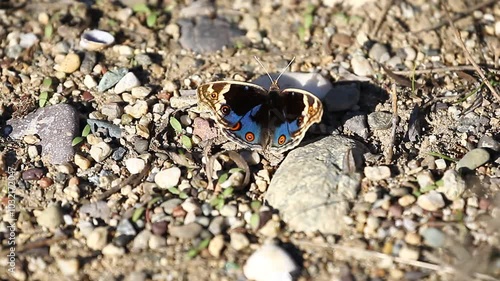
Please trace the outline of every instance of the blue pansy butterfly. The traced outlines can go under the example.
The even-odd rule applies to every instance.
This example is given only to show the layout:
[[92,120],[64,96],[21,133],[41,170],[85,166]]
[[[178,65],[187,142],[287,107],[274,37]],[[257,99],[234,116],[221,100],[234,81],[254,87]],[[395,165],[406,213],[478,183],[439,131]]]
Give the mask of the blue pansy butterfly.
[[[216,122],[220,127],[223,134],[230,140],[237,143],[246,148],[276,152],[281,153],[298,145],[311,125],[321,121],[323,110],[321,101],[311,93],[303,90],[291,88],[280,90],[278,80],[286,69],[286,67],[275,80],[267,73],[272,82],[269,91],[255,84],[233,81],[221,81],[204,84],[198,87],[197,92],[199,104],[204,105],[209,108]],[[259,64],[265,69],[258,59]],[[287,67],[293,62],[293,59]]]

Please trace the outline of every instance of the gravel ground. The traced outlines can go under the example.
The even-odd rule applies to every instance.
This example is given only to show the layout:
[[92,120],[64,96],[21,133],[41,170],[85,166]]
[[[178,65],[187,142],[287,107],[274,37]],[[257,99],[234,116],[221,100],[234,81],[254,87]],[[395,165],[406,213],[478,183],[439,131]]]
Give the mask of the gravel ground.
[[[138,1],[13,1],[0,2],[0,177],[0,280],[493,280],[500,278],[500,156],[500,69],[500,4],[495,1],[333,1]],[[267,89],[271,83],[254,56],[258,57],[274,77],[296,58],[279,81],[281,88],[297,88],[309,91],[322,101],[323,113],[321,122],[310,127],[300,146],[282,154],[249,150],[224,138],[211,112],[200,106],[195,90],[204,83],[222,80],[253,82]]]

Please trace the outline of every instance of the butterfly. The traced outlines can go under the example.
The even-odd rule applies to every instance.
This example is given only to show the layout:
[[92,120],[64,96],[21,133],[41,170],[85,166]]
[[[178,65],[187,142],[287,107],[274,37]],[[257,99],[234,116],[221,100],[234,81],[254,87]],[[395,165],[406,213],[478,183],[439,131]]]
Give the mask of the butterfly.
[[[274,81],[267,71],[266,72],[272,82],[268,91],[256,84],[234,81],[220,81],[203,84],[197,88],[198,104],[208,107],[211,112],[214,120],[218,124],[226,138],[246,148],[258,150],[265,150],[277,153],[282,153],[297,146],[303,138],[309,127],[314,123],[319,123],[322,117],[323,109],[321,101],[311,93],[302,89],[288,88],[281,91],[278,85],[278,80],[293,61],[293,59]],[[265,69],[261,62],[255,57],[261,66]]]

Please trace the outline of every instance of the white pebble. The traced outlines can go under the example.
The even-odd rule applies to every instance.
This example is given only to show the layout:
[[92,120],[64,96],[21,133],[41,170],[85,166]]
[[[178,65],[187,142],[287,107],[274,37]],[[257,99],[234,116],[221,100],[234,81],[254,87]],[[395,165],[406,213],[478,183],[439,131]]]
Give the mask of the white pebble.
[[125,160],[125,165],[128,170],[131,174],[138,174],[143,170],[145,166],[145,162],[143,159],[137,158],[130,158]]
[[94,78],[90,75],[87,74],[85,77],[83,82],[87,89],[92,89],[98,85]]
[[114,89],[114,92],[118,94],[128,91],[134,88],[135,87],[140,86],[140,82],[133,72],[128,72],[116,85]]
[[284,280],[292,280],[291,273],[297,271],[298,267],[288,253],[278,246],[269,243],[264,245],[253,253],[248,259],[244,265],[243,270],[245,277],[252,280],[261,281]]
[[390,177],[391,173],[389,167],[385,166],[377,166],[369,167],[369,166],[364,168],[364,173],[366,177],[370,180],[375,181],[382,180]]
[[111,147],[106,143],[104,142],[100,142],[95,145],[92,145],[91,149],[90,149],[89,153],[94,160],[98,162],[102,162],[104,160],[110,155],[111,155],[112,151]]
[[154,179],[156,184],[161,188],[165,189],[168,188],[178,185],[180,178],[181,174],[181,170],[177,167],[173,167],[161,171],[156,174]]

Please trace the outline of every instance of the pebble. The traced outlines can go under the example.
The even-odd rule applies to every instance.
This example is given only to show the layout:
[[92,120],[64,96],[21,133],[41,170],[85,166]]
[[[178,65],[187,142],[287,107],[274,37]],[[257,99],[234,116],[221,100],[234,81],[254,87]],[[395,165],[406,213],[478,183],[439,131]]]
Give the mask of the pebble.
[[443,198],[441,194],[433,190],[431,190],[431,191],[425,194],[420,195],[417,200],[417,205],[421,207],[423,209],[427,211],[436,211],[444,207],[445,203]]
[[130,221],[128,220],[130,219],[121,219],[116,228],[117,234],[120,235],[135,236],[137,233],[134,227]]
[[147,97],[151,92],[151,89],[147,87],[141,86],[136,87],[132,88],[131,93],[131,95],[135,98],[139,99],[143,99]]
[[153,223],[151,227],[151,229],[152,233],[159,236],[163,236],[167,231],[168,226],[168,222],[166,221],[156,221],[158,222]]
[[20,34],[20,38],[19,44],[21,47],[26,49],[29,48],[35,44],[38,40],[37,36],[35,34],[31,33],[24,33]]
[[85,171],[86,170],[90,167],[91,163],[91,161],[85,157],[79,154],[75,154],[74,158],[74,162],[76,166],[80,168],[80,169]]
[[181,174],[181,170],[177,167],[172,167],[161,171],[156,174],[154,180],[155,182],[160,188],[165,189],[176,186],[180,183],[179,182]]
[[383,63],[390,59],[390,55],[388,51],[387,48],[384,44],[376,43],[371,47],[371,49],[369,51],[368,56],[374,60],[380,63]]
[[240,154],[244,159],[247,163],[250,166],[259,164],[261,160],[260,156],[257,151],[244,150],[240,152]]
[[500,142],[496,141],[493,137],[487,135],[483,135],[478,142],[478,147],[483,148],[488,148],[494,151],[499,152],[500,150]]
[[202,232],[203,228],[202,226],[196,223],[188,223],[190,224],[179,226],[173,226],[169,227],[169,233],[171,236],[183,239],[192,239],[196,237]]
[[364,77],[373,75],[374,72],[370,63],[364,56],[360,55],[354,55],[351,60],[351,66],[353,71],[356,75]]
[[116,161],[121,161],[124,157],[127,151],[125,148],[120,146],[114,151],[112,155],[112,159]]
[[405,246],[402,247],[399,252],[399,257],[404,259],[411,260],[418,260],[419,256],[419,252],[417,249],[405,245]]
[[364,173],[367,179],[374,181],[377,181],[389,178],[391,176],[391,172],[388,166],[368,166],[364,168]]
[[102,247],[102,254],[105,256],[123,256],[125,253],[125,249],[122,247],[117,246],[112,243],[108,243],[103,249]]
[[90,234],[87,238],[86,243],[88,247],[94,250],[101,250],[107,245],[107,241],[108,231],[107,227],[96,227]]
[[85,77],[83,82],[87,89],[92,89],[97,86],[97,82],[95,80],[92,76],[87,74]]
[[182,204],[182,200],[178,198],[174,198],[166,201],[161,204],[160,207],[162,207],[165,213],[171,215],[176,207]]
[[444,246],[446,239],[446,237],[444,233],[440,230],[436,228],[426,228],[423,232],[422,230],[422,235],[424,239],[424,243],[429,246],[434,248],[438,248]]
[[144,170],[146,164],[144,160],[140,158],[130,158],[125,160],[125,165],[128,171],[132,174],[138,174],[142,171]]
[[388,129],[392,127],[392,113],[380,111],[376,111],[369,114],[367,120],[370,129],[375,130],[384,130]]
[[421,189],[430,186],[434,185],[435,181],[431,172],[426,170],[423,171],[416,175],[417,181]]
[[102,141],[92,146],[89,152],[90,156],[97,162],[101,162],[105,160],[110,154],[111,156],[112,150],[111,148],[106,142]]
[[220,216],[216,216],[210,223],[208,227],[208,229],[213,235],[217,235],[219,234],[224,230],[226,221],[224,217]]
[[38,168],[32,168],[22,172],[22,178],[25,180],[39,180],[44,175],[44,171],[42,169]]
[[43,227],[45,227],[49,229],[53,229],[57,227],[63,223],[63,214],[61,208],[57,205],[50,205],[39,214],[36,219],[38,224]]
[[464,192],[466,188],[466,183],[464,179],[460,175],[457,171],[453,170],[447,170],[443,175],[442,179],[443,185],[436,190],[443,193],[448,200],[453,201],[460,198]]
[[411,195],[412,194],[407,194],[398,199],[398,203],[403,207],[409,206],[409,205],[413,204],[416,200],[415,196]]
[[110,103],[102,105],[101,109],[101,113],[107,116],[108,118],[108,120],[113,120],[118,118],[123,114],[123,110],[121,106],[117,103]]
[[167,240],[163,237],[156,235],[152,235],[149,240],[148,245],[150,249],[155,250],[159,249],[166,246],[167,244]]
[[152,60],[150,56],[149,55],[144,53],[140,53],[135,56],[135,59],[139,65],[144,66],[148,66],[152,64]]
[[[122,130],[121,130],[120,126],[105,121],[94,119],[87,119],[87,124],[90,125],[92,133],[95,134],[101,134],[115,138],[120,138],[122,134]],[[100,140],[95,143],[94,143],[90,141],[90,137],[94,135],[90,135],[88,136],[87,137],[87,141],[91,144],[95,144],[99,142]]]
[[152,234],[149,230],[145,229],[139,233],[134,239],[132,247],[133,250],[142,250],[147,248],[148,246],[149,248],[149,241],[152,236]]
[[208,246],[208,252],[214,257],[219,258],[222,251],[224,247],[224,236],[220,234],[215,236],[211,239],[211,240]]
[[223,206],[220,211],[220,214],[225,217],[236,217],[238,210],[237,206],[230,204]]
[[85,52],[83,61],[82,62],[80,66],[80,71],[85,74],[90,74],[95,66],[97,61],[97,57],[95,52]]
[[79,261],[77,258],[72,258],[68,259],[56,259],[56,262],[59,269],[63,275],[68,276],[77,274],[80,266]]
[[250,241],[249,240],[245,234],[236,232],[232,232],[230,235],[230,243],[231,247],[237,251],[239,251],[249,246],[250,245]]
[[198,215],[201,213],[201,209],[198,203],[192,198],[189,198],[181,204],[181,205],[184,210],[189,213],[193,213],[197,215]]
[[490,156],[487,150],[482,148],[477,148],[470,151],[463,156],[458,162],[455,169],[458,171],[464,170],[467,171],[472,171],[481,166],[489,161],[490,157]]
[[291,274],[295,273],[299,268],[289,254],[279,246],[270,243],[266,243],[252,254],[245,263],[243,268],[243,272],[246,278],[251,280],[260,281],[283,280],[292,280]]
[[406,234],[404,239],[406,243],[417,246],[420,245],[421,241],[421,236],[418,234],[414,232],[410,232]]
[[133,105],[129,105],[125,106],[124,111],[131,116],[137,119],[139,119],[145,115],[148,111],[148,105],[146,101],[144,100],[137,100],[135,104]]
[[60,64],[57,70],[66,73],[72,73],[79,69],[81,63],[80,58],[77,54],[73,53],[67,54]]
[[447,168],[447,165],[445,160],[441,158],[434,160],[436,168],[440,170],[443,170]]
[[58,104],[41,108],[19,119],[9,119],[6,124],[12,126],[12,130],[10,137],[17,139],[23,138],[23,136],[36,134],[40,136],[40,144],[42,148],[42,154],[43,160],[55,164],[63,164],[72,160],[74,155],[74,149],[71,143],[77,132],[79,119],[79,114],[70,104]]
[[103,92],[111,88],[117,84],[128,72],[128,69],[124,68],[119,68],[114,70],[108,71],[105,73],[100,81],[98,86],[98,90],[99,92]]
[[368,138],[369,136],[369,130],[367,124],[367,116],[364,114],[357,112],[351,112],[349,113],[344,115],[343,120],[343,124],[344,130],[346,130],[350,131],[364,139]]

